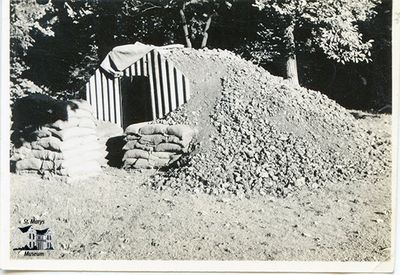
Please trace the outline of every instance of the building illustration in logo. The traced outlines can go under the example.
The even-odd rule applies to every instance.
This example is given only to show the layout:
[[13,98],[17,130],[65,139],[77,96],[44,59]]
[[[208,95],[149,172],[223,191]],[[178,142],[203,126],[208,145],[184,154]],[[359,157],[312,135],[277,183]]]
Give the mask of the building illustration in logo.
[[52,239],[52,231],[48,228],[41,230],[35,229],[31,226],[33,225],[29,225],[24,227],[18,227],[18,231],[21,233],[18,242],[20,247],[16,250],[53,250]]

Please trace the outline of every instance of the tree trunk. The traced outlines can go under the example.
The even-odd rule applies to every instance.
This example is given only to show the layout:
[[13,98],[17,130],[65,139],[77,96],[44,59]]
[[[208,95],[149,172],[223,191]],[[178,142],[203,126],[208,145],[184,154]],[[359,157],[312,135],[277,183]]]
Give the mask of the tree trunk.
[[184,11],[185,7],[185,4],[183,4],[183,5],[179,12],[181,17],[182,25],[183,23],[183,28],[186,44],[186,45],[188,48],[192,48],[191,40],[190,39],[189,34],[188,27]]
[[296,55],[295,50],[296,52],[294,33],[294,23],[292,23],[286,28],[285,33],[286,38],[288,42],[289,53],[286,62],[286,73],[287,79],[289,79],[293,84],[298,85],[299,85],[298,73],[297,68],[297,62]]
[[297,64],[296,55],[294,54],[287,58],[286,64],[286,68],[287,78],[288,79],[294,84],[299,85],[298,75],[297,68]]
[[202,48],[206,47],[208,38],[208,31],[210,27],[212,20],[212,18],[213,14],[212,14],[208,17],[203,33],[203,40],[202,38],[201,48]]

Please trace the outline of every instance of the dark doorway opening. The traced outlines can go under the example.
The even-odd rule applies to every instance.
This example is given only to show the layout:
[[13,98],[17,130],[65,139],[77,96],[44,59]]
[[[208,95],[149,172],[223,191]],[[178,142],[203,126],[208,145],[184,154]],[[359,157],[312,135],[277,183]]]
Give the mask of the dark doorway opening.
[[148,77],[142,76],[134,76],[130,77],[123,77],[121,81],[122,102],[123,124],[123,128],[135,123],[149,121],[153,119],[152,112],[150,89],[150,82]]

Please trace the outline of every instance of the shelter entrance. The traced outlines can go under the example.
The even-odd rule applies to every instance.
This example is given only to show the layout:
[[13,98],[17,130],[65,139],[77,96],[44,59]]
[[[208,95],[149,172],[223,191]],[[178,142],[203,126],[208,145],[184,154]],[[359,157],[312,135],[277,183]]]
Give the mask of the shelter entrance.
[[121,80],[122,111],[123,128],[135,123],[149,121],[153,119],[152,110],[151,98],[150,81],[148,77],[144,76],[132,76],[130,77],[123,77]]

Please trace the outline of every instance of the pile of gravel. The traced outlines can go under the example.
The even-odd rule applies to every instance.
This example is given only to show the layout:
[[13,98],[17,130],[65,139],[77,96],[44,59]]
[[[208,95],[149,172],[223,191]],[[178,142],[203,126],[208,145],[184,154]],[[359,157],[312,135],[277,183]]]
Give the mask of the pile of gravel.
[[217,50],[175,50],[167,53],[181,69],[192,81],[193,96],[189,102],[159,122],[164,123],[182,123],[191,125],[199,130],[199,143],[195,151],[181,160],[181,166],[155,175],[149,184],[154,188],[161,189],[168,187],[180,190],[201,191],[212,194],[231,193],[242,195],[250,195],[254,193],[285,196],[298,188],[306,187],[317,188],[329,183],[350,182],[356,178],[378,173],[383,169],[389,169],[390,163],[389,153],[390,143],[388,139],[383,140],[359,126],[356,120],[350,113],[335,102],[318,92],[295,86],[279,77],[273,76],[263,69],[227,51]]

